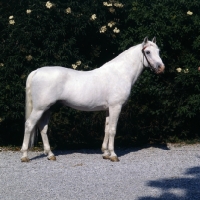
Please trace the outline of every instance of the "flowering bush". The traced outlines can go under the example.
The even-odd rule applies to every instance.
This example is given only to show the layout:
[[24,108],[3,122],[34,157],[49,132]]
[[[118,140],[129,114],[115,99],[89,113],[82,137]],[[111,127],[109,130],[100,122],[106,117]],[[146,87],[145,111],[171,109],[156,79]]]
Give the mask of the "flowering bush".
[[[199,24],[200,18],[199,12],[200,4],[199,0],[189,1],[175,1],[171,0],[163,1],[151,1],[141,0],[140,2],[136,1],[131,1],[129,13],[125,23],[125,27],[121,27],[123,30],[120,35],[120,39],[119,43],[121,50],[125,50],[126,48],[147,35],[157,37],[157,43],[161,50],[161,56],[166,66],[165,73],[159,77],[147,72],[143,73],[133,90],[132,96],[123,117],[124,118],[131,117],[127,121],[127,128],[122,132],[133,132],[138,133],[134,136],[149,141],[155,139],[161,141],[168,139],[175,141],[179,139],[199,138],[200,134],[200,127],[198,123],[200,120],[200,74],[197,69],[200,65],[200,35],[199,37],[200,28]],[[133,111],[131,114],[129,110]]]
[[[108,28],[107,23],[111,22],[120,28],[120,16],[123,18],[124,9],[119,6],[117,8],[114,4],[108,7],[103,5],[103,1],[93,1],[89,0],[83,1],[62,1],[52,0],[48,1],[34,0],[28,0],[18,5],[14,0],[1,2],[0,10],[1,14],[0,23],[1,30],[0,47],[1,51],[0,56],[0,131],[0,143],[6,142],[11,143],[22,143],[24,128],[24,112],[25,102],[24,91],[26,79],[30,72],[40,67],[48,65],[58,65],[79,70],[90,70],[98,67],[112,58],[119,52],[117,42],[118,33],[113,32],[115,27]],[[77,112],[73,111],[69,117],[74,120],[73,114]],[[70,131],[75,127],[66,127],[66,130]],[[109,8],[115,8],[115,12],[111,13]],[[100,31],[103,26],[105,26],[102,32]],[[55,121],[53,115],[52,124]],[[67,116],[62,117],[67,119]]]
[[[200,65],[200,46],[199,25],[200,17],[199,12],[200,4],[198,0],[190,1],[176,1],[172,0],[162,1],[157,0],[153,1],[140,0],[118,1],[113,0],[103,1],[80,0],[76,1],[54,1],[28,0],[17,4],[13,0],[6,2],[1,2],[0,13],[1,11],[0,26],[1,34],[0,45],[0,144],[22,144],[24,125],[24,89],[27,76],[33,70],[46,65],[58,65],[79,70],[90,70],[100,66],[113,58],[124,50],[141,42],[145,36],[151,37],[156,36],[158,45],[161,50],[161,56],[166,66],[166,72],[160,76],[155,75],[148,71],[144,72],[134,87],[129,102],[122,112],[118,126],[117,139],[131,143],[142,140],[143,142],[160,141],[199,137],[200,105],[200,89],[199,85],[200,73],[197,69]],[[66,108],[54,106],[49,132],[52,143],[60,146],[67,143],[87,143],[93,138],[99,139],[103,135],[105,115],[101,113],[85,113]]]

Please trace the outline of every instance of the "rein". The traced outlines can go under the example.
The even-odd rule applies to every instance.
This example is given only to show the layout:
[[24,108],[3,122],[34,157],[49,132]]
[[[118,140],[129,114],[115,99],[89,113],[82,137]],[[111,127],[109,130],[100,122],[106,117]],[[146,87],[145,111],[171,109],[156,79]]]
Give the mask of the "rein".
[[144,51],[146,47],[145,46],[142,50],[143,56],[143,65],[145,68],[144,61],[144,57],[145,57],[147,62],[150,67],[150,69],[154,71],[154,70],[153,66],[152,66],[147,58],[147,57]]

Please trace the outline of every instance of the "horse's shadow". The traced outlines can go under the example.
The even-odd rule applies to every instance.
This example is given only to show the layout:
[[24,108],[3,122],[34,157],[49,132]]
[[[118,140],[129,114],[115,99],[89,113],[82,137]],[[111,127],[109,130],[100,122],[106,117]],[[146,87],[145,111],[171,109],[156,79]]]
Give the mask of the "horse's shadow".
[[30,158],[30,161],[35,160],[41,159],[46,157],[46,156],[43,152],[43,154],[38,155],[32,158]]
[[149,196],[145,197],[141,197],[137,200],[158,200],[162,199],[173,200],[188,200],[186,199],[199,200],[200,198],[200,166],[195,166],[197,167],[188,168],[184,174],[187,177],[182,177],[165,179],[161,179],[153,181],[149,181],[146,185],[155,189],[156,188],[161,190],[161,195],[157,197],[153,197]]
[[170,148],[166,145],[168,144],[164,144],[160,145],[145,145],[132,148],[134,147],[127,147],[129,148],[125,147],[121,147],[117,148],[116,149],[115,151],[118,156],[119,157],[123,156],[132,152],[136,152],[144,149],[151,148],[149,147],[158,148],[164,150],[170,150]]
[[[119,158],[122,156],[123,156],[132,152],[136,152],[146,148],[155,147],[153,148],[158,148],[164,150],[171,150],[166,146],[168,145],[165,144],[161,145],[147,145],[139,147],[134,147],[136,148],[130,147],[126,147],[122,146],[117,148],[116,149],[115,151]],[[92,154],[102,154],[101,149],[96,149],[98,148],[93,149],[89,148],[87,149],[83,148],[85,149],[76,149],[58,150],[54,150],[53,152],[55,156],[66,155],[75,153]],[[34,157],[29,160],[35,160],[46,157],[46,155],[45,154],[41,154],[39,155]]]

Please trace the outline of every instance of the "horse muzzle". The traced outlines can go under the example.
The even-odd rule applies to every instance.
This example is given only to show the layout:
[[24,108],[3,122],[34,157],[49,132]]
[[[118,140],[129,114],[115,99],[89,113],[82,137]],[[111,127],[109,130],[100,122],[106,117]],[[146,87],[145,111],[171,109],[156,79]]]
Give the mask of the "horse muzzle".
[[165,66],[163,65],[159,65],[156,71],[156,74],[164,73]]

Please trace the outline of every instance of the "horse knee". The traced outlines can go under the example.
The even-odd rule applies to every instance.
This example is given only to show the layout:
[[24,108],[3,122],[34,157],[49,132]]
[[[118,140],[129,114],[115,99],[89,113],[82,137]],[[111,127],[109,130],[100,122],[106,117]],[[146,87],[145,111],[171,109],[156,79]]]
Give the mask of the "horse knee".
[[113,136],[111,137],[115,136],[116,132],[116,128],[110,128],[109,131],[109,136]]
[[34,127],[28,119],[25,123],[25,130],[27,134],[30,134]]

